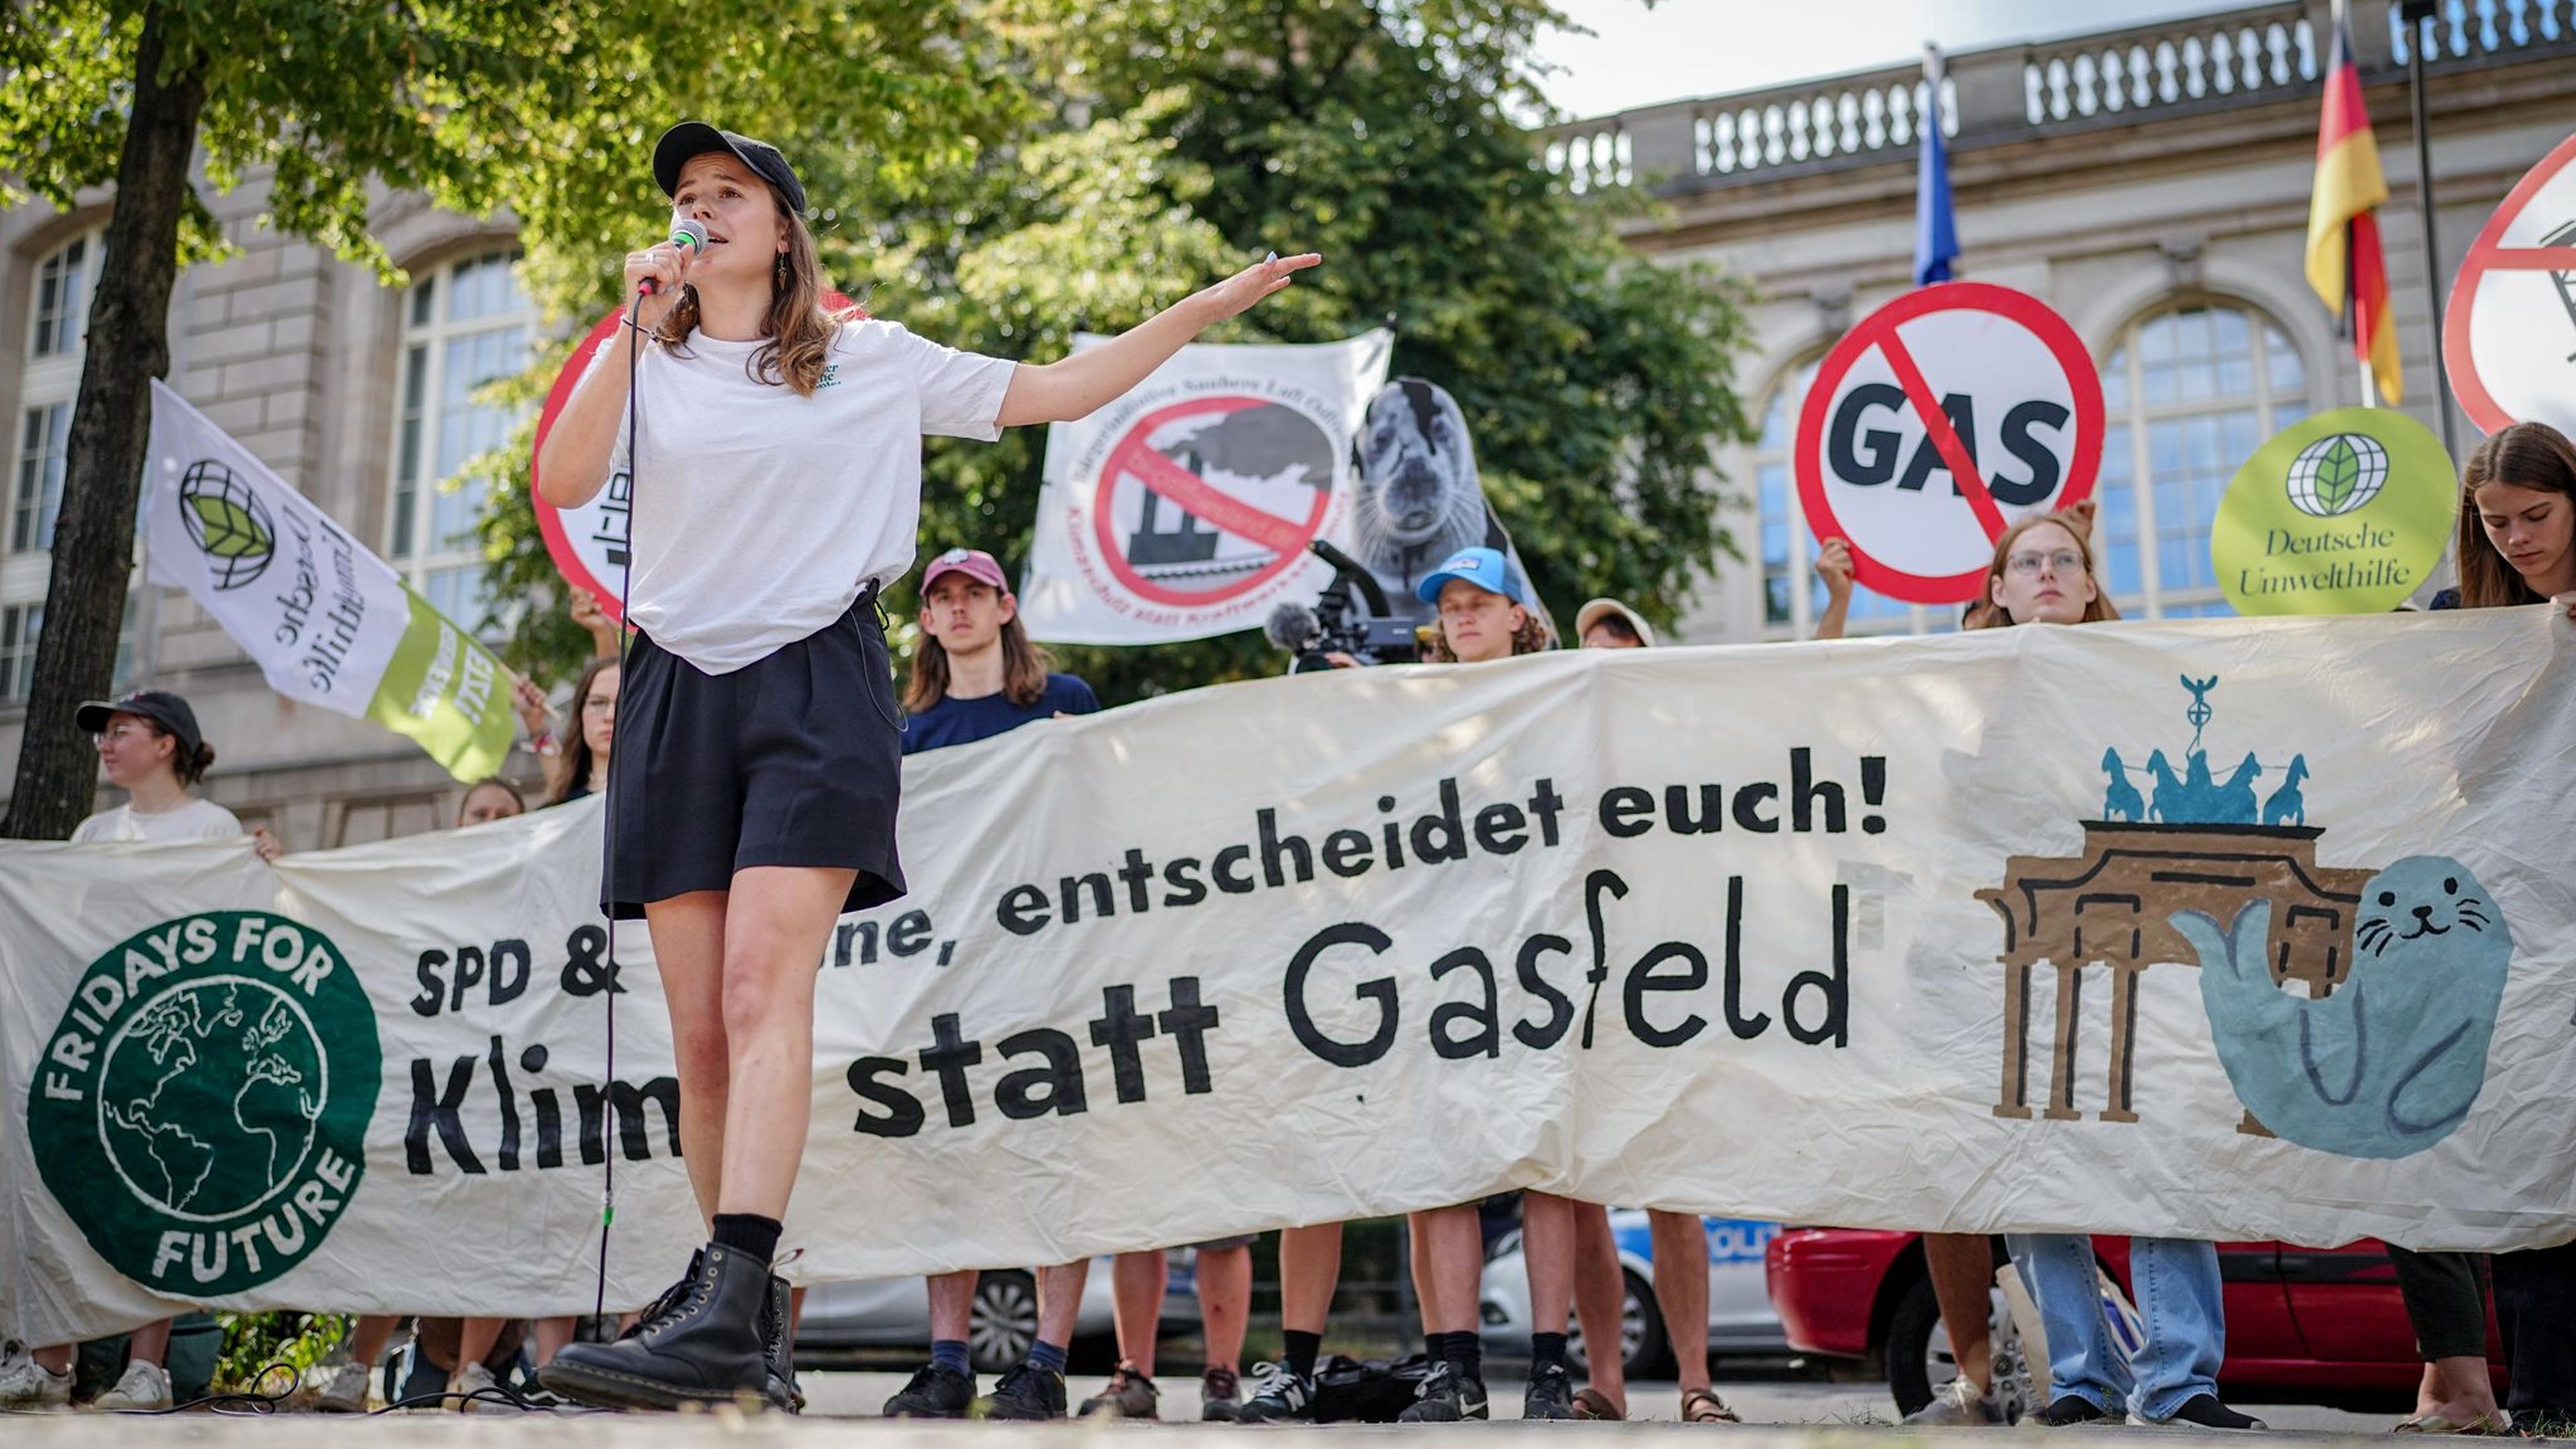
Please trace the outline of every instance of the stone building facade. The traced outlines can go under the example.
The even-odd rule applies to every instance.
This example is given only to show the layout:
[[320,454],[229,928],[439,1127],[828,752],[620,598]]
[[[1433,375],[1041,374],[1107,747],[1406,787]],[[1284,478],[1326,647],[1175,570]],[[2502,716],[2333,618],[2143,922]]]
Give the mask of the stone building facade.
[[[2325,0],[2284,0],[2193,20],[1949,56],[1944,107],[1964,275],[2032,292],[2067,316],[2103,372],[2110,425],[2101,476],[2106,569],[2126,615],[2225,613],[2210,573],[2205,531],[2220,488],[2255,444],[2302,415],[2360,401],[2357,367],[2301,274],[2328,12]],[[479,612],[479,573],[465,528],[478,500],[440,484],[510,421],[470,399],[477,383],[518,370],[541,323],[513,281],[511,221],[450,216],[404,194],[380,202],[375,231],[411,279],[401,288],[257,226],[263,195],[257,183],[210,201],[243,254],[181,276],[172,311],[173,386],[462,618]],[[1743,557],[1713,569],[1679,632],[1688,643],[1804,637],[1821,602],[1789,472],[1788,440],[1813,363],[1850,324],[1910,284],[1919,68],[1908,66],[1644,108],[1561,127],[1548,153],[1574,186],[1640,183],[1663,203],[1629,238],[1649,258],[1710,261],[1748,283],[1755,345],[1737,375],[1764,433],[1717,458]],[[2576,0],[2447,0],[2447,17],[2408,37],[2388,0],[2351,0],[2357,50],[2393,196],[2382,212],[2412,414],[2435,421],[2428,264],[2445,285],[2475,232],[2512,183],[2576,125]],[[429,829],[452,818],[458,787],[412,746],[373,725],[284,702],[182,592],[136,587],[120,672],[189,695],[221,756],[209,793],[302,850]],[[88,294],[109,200],[103,193],[66,214],[35,205],[0,213],[0,487],[0,789],[14,765]],[[2441,257],[2424,252],[2403,62],[2424,46]],[[1862,596],[1855,631],[1946,628],[1951,614]]]

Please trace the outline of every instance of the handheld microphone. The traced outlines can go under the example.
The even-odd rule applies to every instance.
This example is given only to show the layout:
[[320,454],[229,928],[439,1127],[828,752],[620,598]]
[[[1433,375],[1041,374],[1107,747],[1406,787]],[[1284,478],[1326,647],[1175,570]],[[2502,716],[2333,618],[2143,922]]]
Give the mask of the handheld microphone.
[[[675,212],[668,242],[681,251],[683,263],[699,254],[706,244],[708,236],[707,227],[697,219]],[[657,280],[647,277],[638,284],[638,294],[649,295],[658,293]]]

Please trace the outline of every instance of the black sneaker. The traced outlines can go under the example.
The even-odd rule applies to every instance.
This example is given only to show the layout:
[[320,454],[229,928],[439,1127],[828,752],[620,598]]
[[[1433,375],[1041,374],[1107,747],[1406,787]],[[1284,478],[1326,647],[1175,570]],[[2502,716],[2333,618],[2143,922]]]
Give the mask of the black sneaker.
[[1417,1391],[1417,1400],[1398,1415],[1399,1422],[1455,1422],[1463,1420],[1481,1420],[1490,1417],[1489,1396],[1481,1379],[1466,1379],[1458,1375],[1449,1363],[1434,1363]]
[[1521,1417],[1526,1420],[1570,1420],[1575,1418],[1569,1372],[1563,1364],[1551,1364],[1544,1367],[1534,1367],[1526,1389]]
[[1242,1404],[1234,1416],[1237,1421],[1247,1423],[1313,1422],[1316,1387],[1314,1376],[1297,1374],[1283,1364],[1256,1364],[1255,1372],[1263,1376],[1253,1396]]
[[1201,1398],[1203,1422],[1235,1422],[1240,1416],[1242,1407],[1238,1377],[1233,1368],[1210,1364],[1203,1369]]
[[976,1401],[972,1411],[976,1418],[1012,1421],[1041,1421],[1067,1418],[1067,1390],[1063,1374],[1024,1360],[1001,1375],[992,1394]]
[[2267,1427],[2261,1420],[2228,1408],[2213,1395],[2201,1394],[2188,1399],[2167,1418],[2151,1420],[2131,1413],[2127,1421],[2130,1425],[2220,1431],[2262,1431]]
[[2024,1423],[2049,1428],[2074,1427],[2117,1420],[2117,1415],[2077,1395],[2064,1395],[2054,1400],[2042,1411],[2025,1419]]
[[1122,1360],[1115,1368],[1104,1391],[1081,1402],[1077,1412],[1084,1417],[1099,1416],[1122,1419],[1158,1420],[1159,1391],[1149,1376],[1130,1363]]
[[965,1417],[976,1396],[976,1385],[972,1376],[933,1364],[923,1367],[914,1374],[903,1389],[888,1399],[882,1409],[883,1416],[889,1418],[957,1419]]

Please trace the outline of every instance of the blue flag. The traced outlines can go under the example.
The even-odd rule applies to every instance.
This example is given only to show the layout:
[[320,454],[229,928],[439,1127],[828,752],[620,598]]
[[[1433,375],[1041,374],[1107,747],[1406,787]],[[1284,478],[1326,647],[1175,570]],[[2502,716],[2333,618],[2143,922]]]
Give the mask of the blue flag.
[[1941,121],[1942,62],[1938,48],[1928,45],[1924,70],[1926,101],[1919,120],[1917,231],[1914,259],[1914,279],[1918,286],[1951,279],[1951,263],[1959,251],[1954,222]]

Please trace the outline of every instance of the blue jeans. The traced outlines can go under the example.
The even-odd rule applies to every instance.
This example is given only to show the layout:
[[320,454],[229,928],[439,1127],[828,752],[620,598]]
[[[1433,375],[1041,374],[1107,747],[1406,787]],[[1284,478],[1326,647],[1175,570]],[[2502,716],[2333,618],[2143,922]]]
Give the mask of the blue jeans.
[[2144,1420],[2164,1421],[2192,1397],[2216,1393],[2215,1376],[2223,1360],[2224,1332],[2221,1279],[2215,1246],[2210,1242],[2152,1238],[2131,1238],[2131,1282],[2145,1331],[2143,1345],[2125,1360],[2101,1305],[2091,1239],[2080,1234],[2010,1235],[2007,1247],[2038,1302],[2049,1353],[2050,1402],[2071,1394],[2109,1412],[2125,1410]]

